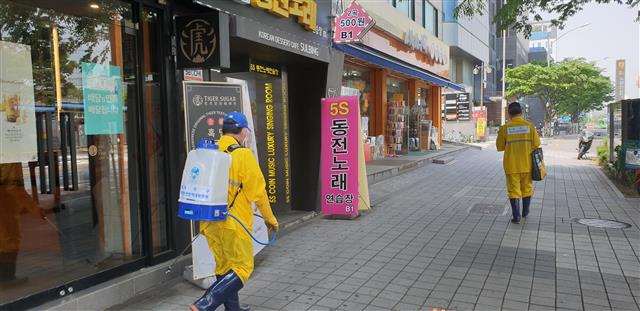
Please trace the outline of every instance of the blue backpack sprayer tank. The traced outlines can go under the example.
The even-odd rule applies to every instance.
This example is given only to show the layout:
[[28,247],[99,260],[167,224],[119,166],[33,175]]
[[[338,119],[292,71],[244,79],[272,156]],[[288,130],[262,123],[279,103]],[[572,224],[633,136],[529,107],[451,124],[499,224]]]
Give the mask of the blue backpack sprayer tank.
[[[228,205],[229,172],[232,161],[231,153],[242,146],[233,145],[223,152],[219,151],[218,145],[212,140],[205,138],[196,143],[196,148],[188,153],[182,176],[178,210],[178,217],[189,220],[198,221],[224,221],[229,216],[239,223],[255,242],[262,245],[270,245],[276,241],[276,235],[266,243],[257,240],[246,226],[232,214],[228,212],[228,208],[232,206],[241,189],[236,194],[231,203]],[[170,272],[173,265],[180,255],[186,251],[200,233],[198,233],[168,268],[166,273]],[[262,218],[258,213],[253,215]]]

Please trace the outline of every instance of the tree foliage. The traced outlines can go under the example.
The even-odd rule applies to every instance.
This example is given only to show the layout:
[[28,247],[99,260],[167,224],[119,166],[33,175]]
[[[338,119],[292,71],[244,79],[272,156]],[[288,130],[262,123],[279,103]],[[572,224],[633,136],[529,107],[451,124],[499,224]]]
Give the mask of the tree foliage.
[[557,110],[563,114],[570,115],[574,122],[578,121],[579,115],[585,112],[602,109],[604,102],[614,100],[610,94],[614,91],[610,79],[602,75],[602,70],[593,65],[582,60],[572,60],[561,63],[561,70],[562,74],[570,78],[567,85],[568,89],[560,94]]
[[[600,4],[614,4],[625,5],[631,8],[636,7],[640,4],[640,0],[569,0],[565,1],[551,0],[508,0],[496,13],[494,20],[499,26],[499,30],[506,30],[509,26],[517,31],[522,32],[528,36],[532,29],[530,17],[535,21],[543,21],[542,14],[558,16],[550,21],[552,24],[557,26],[562,29],[568,19],[583,9],[586,4],[593,2]],[[481,15],[486,13],[486,0],[460,0],[455,12],[456,17],[471,17],[475,15]]]
[[540,97],[545,105],[545,121],[549,122],[559,114],[569,114],[575,122],[581,113],[596,109],[601,109],[604,102],[612,100],[613,87],[609,79],[602,74],[602,70],[582,59],[567,60],[547,67],[545,64],[533,63],[527,64],[506,70],[506,76],[507,90],[505,96],[510,97],[520,97],[531,95]]

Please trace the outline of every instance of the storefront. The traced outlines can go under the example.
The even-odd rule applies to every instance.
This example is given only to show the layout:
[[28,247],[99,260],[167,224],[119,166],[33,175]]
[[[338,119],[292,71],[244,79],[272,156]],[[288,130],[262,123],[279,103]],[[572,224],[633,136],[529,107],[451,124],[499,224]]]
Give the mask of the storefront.
[[[260,158],[266,177],[274,178],[274,209],[278,215],[292,210],[316,210],[320,153],[320,99],[326,96],[327,90],[339,88],[339,79],[327,79],[332,57],[328,32],[330,3],[303,0],[308,6],[285,17],[274,15],[273,8],[252,7],[247,1],[170,1],[118,0],[80,1],[0,0],[0,150],[0,275],[0,309],[24,309],[67,296],[122,275],[172,259],[189,241],[189,223],[175,217],[182,164],[186,158],[184,113],[182,103],[182,82],[185,78],[219,82],[229,77],[246,80],[256,123],[256,143],[266,156],[272,150],[281,152],[271,156],[284,163],[273,177],[268,169],[270,158]],[[176,56],[181,47],[170,38],[177,38],[174,17],[226,11],[230,37],[219,48],[229,48],[230,66],[219,70],[177,69]],[[274,132],[267,134],[270,122],[274,122]],[[328,80],[338,81],[334,87]]]
[[373,146],[369,159],[384,156],[394,156],[405,155],[411,152],[421,152],[431,148],[431,137],[440,144],[442,139],[441,95],[444,88],[461,91],[461,87],[449,81],[449,50],[447,45],[383,1],[377,2],[370,1],[358,3],[375,22],[375,27],[365,34],[358,43],[336,44],[335,48],[345,54],[342,84],[344,94],[359,95],[360,101],[361,120],[368,145]]
[[276,216],[285,214],[293,210],[315,211],[316,208],[320,157],[320,100],[327,94],[329,65],[333,53],[330,47],[330,26],[329,19],[331,4],[325,1],[301,1],[312,6],[301,9],[308,17],[297,16],[293,6],[278,8],[278,1],[259,1],[255,4],[244,4],[232,1],[206,0],[196,0],[197,5],[215,10],[228,13],[230,21],[230,66],[219,71],[211,71],[207,81],[225,81],[230,78],[240,80],[247,83],[255,129],[258,159],[267,183],[270,202]]

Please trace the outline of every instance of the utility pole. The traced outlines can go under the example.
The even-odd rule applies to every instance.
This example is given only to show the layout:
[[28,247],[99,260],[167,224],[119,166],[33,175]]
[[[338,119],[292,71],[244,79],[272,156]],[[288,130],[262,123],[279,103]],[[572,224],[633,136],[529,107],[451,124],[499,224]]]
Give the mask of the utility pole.
[[[505,110],[507,105],[506,92],[506,85],[505,81],[506,73],[506,42],[507,30],[503,28],[502,35],[502,72],[502,88],[501,113],[501,125],[504,125],[506,120],[505,115]],[[504,0],[503,4],[506,5],[506,0]]]

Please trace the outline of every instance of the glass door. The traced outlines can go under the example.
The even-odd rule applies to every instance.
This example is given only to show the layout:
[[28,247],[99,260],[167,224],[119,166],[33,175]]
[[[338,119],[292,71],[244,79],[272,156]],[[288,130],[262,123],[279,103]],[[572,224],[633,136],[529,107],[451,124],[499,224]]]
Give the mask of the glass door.
[[145,159],[146,177],[148,188],[148,211],[151,232],[150,247],[151,252],[154,256],[169,250],[169,232],[168,228],[170,217],[169,213],[167,181],[167,164],[166,137],[164,128],[166,114],[163,108],[167,107],[165,103],[165,83],[163,66],[162,49],[164,42],[162,38],[162,12],[148,7],[143,7],[141,19],[143,47],[142,51],[144,83],[143,90],[143,102],[144,110],[143,115],[144,133],[142,140],[146,153]]

